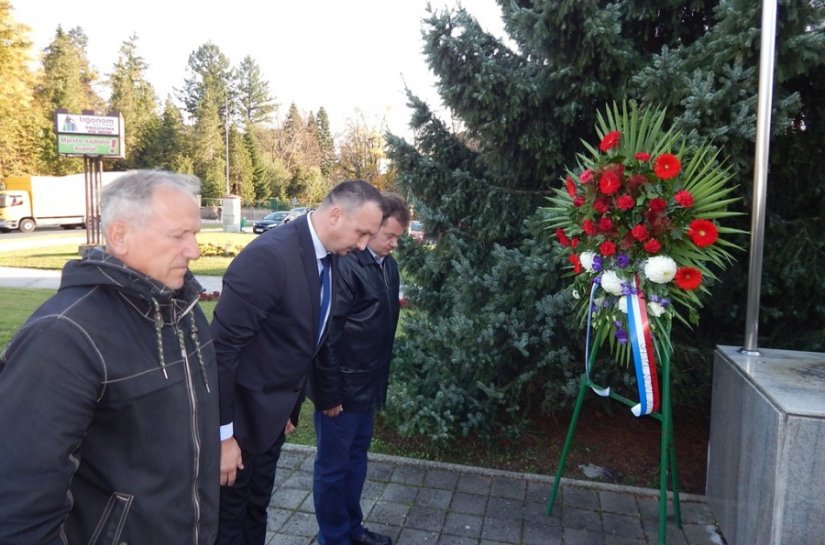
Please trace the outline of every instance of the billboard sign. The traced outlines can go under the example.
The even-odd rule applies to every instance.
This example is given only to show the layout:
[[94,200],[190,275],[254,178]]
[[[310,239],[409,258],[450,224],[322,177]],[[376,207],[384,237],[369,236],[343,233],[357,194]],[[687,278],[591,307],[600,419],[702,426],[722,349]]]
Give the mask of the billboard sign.
[[96,156],[116,158],[125,158],[125,145],[123,119],[121,114],[114,114],[102,116],[83,113],[79,114],[70,113],[63,109],[55,111],[55,132],[57,136],[57,148],[58,154],[69,156]]

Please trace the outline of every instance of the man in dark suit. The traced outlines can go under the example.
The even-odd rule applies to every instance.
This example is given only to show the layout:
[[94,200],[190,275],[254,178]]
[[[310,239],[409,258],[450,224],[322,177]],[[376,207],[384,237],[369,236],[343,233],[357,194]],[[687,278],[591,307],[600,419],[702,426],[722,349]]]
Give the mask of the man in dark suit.
[[373,433],[374,414],[386,401],[393,344],[400,311],[399,291],[400,283],[398,265],[390,254],[406,231],[410,218],[409,206],[400,195],[385,194],[384,219],[378,233],[369,240],[366,250],[353,252],[339,261],[338,276],[339,284],[325,349],[316,360],[310,380],[310,393],[315,404],[316,457],[313,480],[313,493],[316,518],[319,526],[318,543],[322,545],[391,545],[391,538],[364,528],[360,500],[367,472],[367,455]]
[[326,323],[329,317],[338,255],[365,248],[368,240],[378,231],[383,215],[381,194],[369,183],[359,180],[340,183],[332,189],[317,210],[259,236],[234,259],[223,278],[223,291],[214,313],[212,325],[219,372],[221,440],[221,497],[218,545],[240,544],[263,545],[266,533],[267,510],[273,486],[276,466],[285,435],[296,426],[307,375],[326,335]]

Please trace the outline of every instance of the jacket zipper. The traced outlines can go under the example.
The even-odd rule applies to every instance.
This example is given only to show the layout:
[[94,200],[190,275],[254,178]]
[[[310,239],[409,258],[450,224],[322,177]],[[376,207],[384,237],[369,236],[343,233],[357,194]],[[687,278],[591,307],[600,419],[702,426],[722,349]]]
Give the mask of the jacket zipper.
[[200,509],[200,500],[197,487],[200,468],[199,462],[200,456],[200,443],[199,430],[197,424],[197,400],[195,394],[192,373],[186,348],[184,334],[179,325],[179,323],[176,318],[173,326],[179,342],[186,381],[187,392],[189,400],[192,436],[194,448],[194,461],[192,491],[192,497],[195,510],[194,541],[196,545],[199,543]]

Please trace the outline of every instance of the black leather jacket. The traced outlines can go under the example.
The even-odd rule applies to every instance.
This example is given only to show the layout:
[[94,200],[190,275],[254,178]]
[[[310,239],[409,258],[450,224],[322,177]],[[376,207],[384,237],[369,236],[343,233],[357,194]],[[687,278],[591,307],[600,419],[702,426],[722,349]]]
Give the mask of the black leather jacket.
[[326,345],[316,359],[311,379],[310,394],[317,410],[324,410],[343,405],[344,411],[360,411],[378,408],[385,404],[393,343],[400,310],[399,297],[400,280],[397,263],[390,255],[383,259],[383,271],[368,249],[351,253],[339,260],[338,289],[333,308],[332,324]]

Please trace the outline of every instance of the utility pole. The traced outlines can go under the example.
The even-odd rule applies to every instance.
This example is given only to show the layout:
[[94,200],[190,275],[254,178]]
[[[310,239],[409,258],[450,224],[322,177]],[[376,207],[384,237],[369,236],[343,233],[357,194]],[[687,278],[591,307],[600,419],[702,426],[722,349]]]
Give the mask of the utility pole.
[[228,95],[225,95],[225,163],[226,167],[225,174],[225,194],[229,196],[230,192],[229,169],[230,169],[229,158],[229,120],[228,99]]

